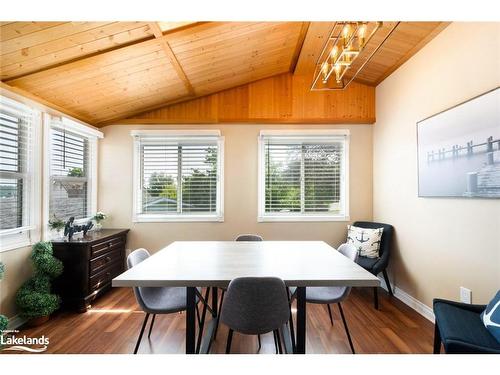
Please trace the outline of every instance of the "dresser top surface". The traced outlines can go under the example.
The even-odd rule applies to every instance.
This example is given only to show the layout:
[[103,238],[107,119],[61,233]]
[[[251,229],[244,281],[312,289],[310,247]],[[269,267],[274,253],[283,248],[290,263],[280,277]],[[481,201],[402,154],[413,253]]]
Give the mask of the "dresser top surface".
[[70,242],[67,237],[60,239],[55,239],[50,242],[57,244],[86,244],[96,242],[111,237],[128,233],[129,229],[101,229],[100,231],[90,230],[84,237],[82,232],[74,234],[74,235]]

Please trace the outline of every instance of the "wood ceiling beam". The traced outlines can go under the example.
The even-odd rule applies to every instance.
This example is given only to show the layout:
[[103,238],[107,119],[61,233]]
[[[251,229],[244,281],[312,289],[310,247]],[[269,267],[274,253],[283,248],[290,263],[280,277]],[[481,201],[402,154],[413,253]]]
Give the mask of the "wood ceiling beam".
[[190,96],[195,96],[195,91],[192,85],[172,49],[161,29],[157,22],[150,22],[150,28],[154,35],[159,41],[160,44],[167,56],[169,60],[176,72],[178,76],[182,81],[187,91]]
[[[119,49],[142,43],[156,38],[156,35],[154,33],[154,29],[149,28],[151,32],[150,36],[122,44],[98,51],[80,56],[75,58],[49,65],[45,67],[24,73],[9,77],[9,78],[2,80],[2,82],[9,82],[21,78],[34,74],[42,72],[65,65],[69,64],[99,55],[114,51]],[[205,23],[207,22],[192,22],[192,23],[184,25],[161,32],[163,36],[182,31]],[[158,28],[159,26],[155,21],[154,23]],[[149,23],[150,27],[153,23]]]
[[302,26],[299,35],[294,53],[294,54],[291,61],[290,67],[290,71],[293,75],[294,74],[296,69],[299,58],[302,50],[307,33],[310,25],[310,22],[302,22]]

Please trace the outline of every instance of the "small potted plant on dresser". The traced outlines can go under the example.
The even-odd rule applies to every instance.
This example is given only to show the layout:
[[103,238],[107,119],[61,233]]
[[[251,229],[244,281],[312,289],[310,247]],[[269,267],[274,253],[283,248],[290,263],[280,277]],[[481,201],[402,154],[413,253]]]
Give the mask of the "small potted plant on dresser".
[[102,222],[107,219],[108,215],[102,212],[98,212],[94,215],[93,219],[95,222],[96,223],[94,227],[95,229],[93,230],[100,231],[102,228]]
[[62,262],[53,256],[52,246],[51,242],[37,242],[32,249],[31,259],[34,265],[34,275],[21,286],[16,295],[16,304],[20,311],[20,315],[24,318],[28,319],[29,326],[37,326],[46,322],[52,313],[58,309],[60,304],[60,298],[58,295],[51,293],[51,281],[62,273],[63,267]]
[[54,238],[61,238],[63,234],[62,230],[63,231],[65,227],[65,222],[62,220],[56,217],[55,213],[52,219],[49,219],[48,225],[50,230],[53,232],[53,236],[50,237]]

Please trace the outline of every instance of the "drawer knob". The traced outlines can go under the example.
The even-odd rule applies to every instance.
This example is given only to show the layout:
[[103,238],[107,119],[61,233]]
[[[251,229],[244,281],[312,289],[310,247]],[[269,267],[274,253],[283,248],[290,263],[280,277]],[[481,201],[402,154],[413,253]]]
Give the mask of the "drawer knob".
[[112,259],[108,256],[105,257],[106,262],[112,261],[110,260]]

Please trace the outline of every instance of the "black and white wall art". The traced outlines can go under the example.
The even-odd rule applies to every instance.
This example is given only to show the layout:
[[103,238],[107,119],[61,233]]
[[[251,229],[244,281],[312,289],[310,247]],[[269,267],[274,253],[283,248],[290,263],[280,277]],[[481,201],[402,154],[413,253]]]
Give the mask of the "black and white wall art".
[[497,88],[423,120],[417,123],[418,155],[418,193],[420,197],[458,197],[481,198],[500,198],[500,88]]

